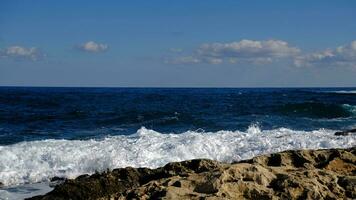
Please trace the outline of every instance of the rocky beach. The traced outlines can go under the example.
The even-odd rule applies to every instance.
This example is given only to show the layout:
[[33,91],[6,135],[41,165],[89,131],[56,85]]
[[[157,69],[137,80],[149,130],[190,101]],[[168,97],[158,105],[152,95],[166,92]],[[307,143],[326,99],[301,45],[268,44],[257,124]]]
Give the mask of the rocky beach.
[[240,161],[235,163],[224,163],[211,160],[201,159],[170,163],[160,168],[155,169],[143,168],[121,168],[91,175],[83,175],[73,179],[68,179],[55,186],[54,190],[45,195],[31,198],[31,200],[98,199],[212,199],[340,199],[356,199],[356,147],[345,149],[303,150],[293,150],[254,157],[253,159]]
[[241,200],[356,200],[356,1],[307,1],[253,1],[243,0],[221,1],[92,1],[0,0],[0,200],[191,200]]

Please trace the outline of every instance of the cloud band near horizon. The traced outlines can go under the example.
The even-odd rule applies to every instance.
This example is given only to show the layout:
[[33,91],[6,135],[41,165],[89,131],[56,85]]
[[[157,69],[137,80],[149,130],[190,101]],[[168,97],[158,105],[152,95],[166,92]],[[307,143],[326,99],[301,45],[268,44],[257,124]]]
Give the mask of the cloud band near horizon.
[[[356,68],[356,40],[352,41],[348,44],[315,52],[305,53],[298,47],[291,45],[287,42],[282,40],[253,40],[243,39],[243,40],[224,43],[219,42],[211,43],[206,43],[193,50],[191,54],[184,54],[183,50],[179,48],[174,48],[174,51],[169,50],[177,55],[164,60],[166,64],[183,64],[187,65],[198,64],[210,64],[214,65],[225,64],[237,65],[244,64],[260,65],[278,62],[282,60],[290,61],[292,66],[299,67],[321,67],[325,66],[346,67]],[[15,60],[19,60],[38,61],[43,59],[47,56],[36,47],[27,47],[16,45],[0,49],[0,58],[9,58]],[[89,41],[77,46],[77,49],[84,52],[97,53],[107,51],[110,45]]]
[[346,45],[337,47],[334,49],[327,49],[319,52],[305,53],[300,49],[298,47],[292,46],[287,42],[282,40],[251,40],[243,39],[243,40],[226,43],[218,43],[220,42],[202,44],[196,49],[194,49],[192,54],[182,56],[172,57],[166,60],[166,63],[173,64],[225,64],[251,64],[258,65],[281,61],[282,59],[291,61],[295,67],[309,67],[332,66],[343,66],[356,67],[356,40]]

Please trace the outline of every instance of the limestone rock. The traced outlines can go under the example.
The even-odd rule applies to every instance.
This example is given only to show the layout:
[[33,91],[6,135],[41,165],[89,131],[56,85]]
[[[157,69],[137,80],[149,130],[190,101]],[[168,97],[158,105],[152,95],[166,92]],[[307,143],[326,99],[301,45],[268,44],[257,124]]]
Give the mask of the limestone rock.
[[99,174],[81,176],[73,180],[66,180],[63,184],[57,185],[53,191],[43,196],[33,197],[32,199],[44,200],[49,199],[61,200],[66,199],[151,199],[269,199],[273,200],[284,199],[356,199],[356,147],[348,149],[306,150],[289,151],[259,156],[252,159],[230,164],[210,160],[200,159],[180,162],[170,163],[163,167],[155,169],[139,168],[121,168]]

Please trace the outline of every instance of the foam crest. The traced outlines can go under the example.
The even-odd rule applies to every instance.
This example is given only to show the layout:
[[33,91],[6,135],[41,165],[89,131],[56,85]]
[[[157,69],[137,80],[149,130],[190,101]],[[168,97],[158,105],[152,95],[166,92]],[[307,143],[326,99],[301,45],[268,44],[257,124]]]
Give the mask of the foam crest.
[[228,162],[244,159],[248,159],[257,155],[292,149],[346,148],[356,145],[356,136],[337,137],[333,135],[334,131],[322,129],[308,132],[304,131],[298,131],[282,128],[271,130],[262,130],[254,124],[246,132],[234,131],[202,132],[189,131],[179,134],[164,134],[144,128],[139,129],[136,134],[125,136],[114,136],[99,140],[55,140],[51,139],[39,141],[23,142],[12,145],[0,147],[0,182],[6,185],[13,185],[46,181],[55,176],[74,178],[81,174],[110,169],[129,166],[157,168],[169,162],[200,158],[205,158]]
[[328,91],[331,92],[335,93],[348,94],[356,94],[356,90],[339,90],[337,91]]
[[356,115],[356,106],[354,105],[344,104],[341,106],[349,112],[353,114],[354,115]]

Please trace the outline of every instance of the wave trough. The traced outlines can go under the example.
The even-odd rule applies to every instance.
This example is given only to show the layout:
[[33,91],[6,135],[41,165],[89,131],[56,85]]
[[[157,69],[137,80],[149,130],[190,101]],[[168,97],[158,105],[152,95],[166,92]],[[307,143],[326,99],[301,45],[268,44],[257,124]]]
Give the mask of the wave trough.
[[311,131],[299,131],[283,128],[262,131],[258,126],[252,125],[245,132],[235,131],[201,132],[190,131],[179,134],[164,134],[144,128],[139,129],[135,134],[127,136],[113,136],[98,140],[57,140],[51,139],[39,141],[23,142],[6,146],[0,146],[0,182],[6,185],[14,185],[47,181],[52,177],[56,176],[73,178],[82,174],[127,166],[156,168],[170,162],[199,158],[205,158],[228,162],[251,158],[257,155],[293,149],[347,148],[356,145],[356,136],[337,137],[332,134],[336,131],[322,129]]

